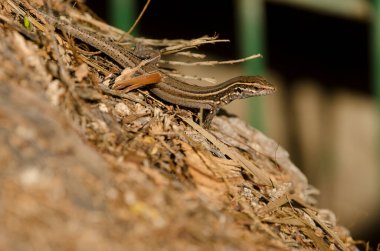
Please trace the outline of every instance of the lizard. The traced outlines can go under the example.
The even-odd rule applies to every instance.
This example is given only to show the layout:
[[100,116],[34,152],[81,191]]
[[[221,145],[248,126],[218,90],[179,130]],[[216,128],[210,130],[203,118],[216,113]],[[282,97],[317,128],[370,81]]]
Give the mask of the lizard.
[[147,88],[149,91],[162,100],[172,104],[187,108],[195,108],[208,111],[203,124],[205,128],[209,127],[213,118],[221,107],[237,99],[266,95],[275,92],[276,88],[264,78],[260,76],[238,76],[213,86],[203,86],[193,85],[173,77],[159,69],[155,63],[147,63],[133,51],[124,47],[101,36],[71,25],[69,22],[51,16],[28,5],[29,12],[44,18],[46,22],[62,32],[66,33],[99,50],[111,58],[122,67],[135,69],[140,75],[141,79],[147,76],[145,80],[149,81]]

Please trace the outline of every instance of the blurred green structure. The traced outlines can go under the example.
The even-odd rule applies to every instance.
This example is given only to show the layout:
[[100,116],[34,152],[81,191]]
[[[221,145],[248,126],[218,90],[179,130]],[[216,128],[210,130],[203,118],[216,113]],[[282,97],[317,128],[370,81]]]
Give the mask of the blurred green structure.
[[369,1],[363,0],[266,0],[269,2],[283,4],[291,5],[300,8],[302,8],[326,14],[334,15],[346,18],[352,19],[369,20],[369,13],[371,9],[371,5]]
[[[374,0],[374,12],[372,16],[372,54],[373,58],[372,65],[372,77],[376,95],[378,107],[378,125],[380,125],[380,0]],[[377,132],[378,138],[378,144],[377,146],[380,150],[380,129],[379,127]],[[378,190],[380,190],[380,185],[378,185]],[[378,168],[378,173],[380,170]],[[379,176],[380,178],[380,172]],[[379,195],[380,196],[380,192]]]
[[108,9],[110,13],[108,13],[112,24],[117,27],[127,32],[132,26],[137,16],[136,14],[137,10],[137,2],[134,0],[111,0],[107,3],[109,3],[109,7]]
[[[245,63],[245,72],[249,75],[263,75],[265,72],[265,40],[264,36],[265,32],[264,15],[264,0],[239,0],[237,3],[237,28],[239,37],[240,49],[242,57],[258,53],[262,54],[264,58],[249,61]],[[264,117],[263,113],[261,97],[258,97],[253,99],[249,99],[253,111],[249,115],[249,122],[256,128],[262,131],[265,129],[263,118]]]

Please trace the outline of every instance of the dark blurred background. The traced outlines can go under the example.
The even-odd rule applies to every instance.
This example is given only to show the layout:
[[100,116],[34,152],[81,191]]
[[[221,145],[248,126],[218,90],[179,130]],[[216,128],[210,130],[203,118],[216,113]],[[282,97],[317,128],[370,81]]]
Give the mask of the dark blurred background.
[[[380,59],[376,58],[376,52],[380,52],[380,39],[376,40],[380,33],[376,22],[380,1],[352,0],[267,0],[237,0],[201,1],[153,0],[135,31],[139,35],[150,38],[189,39],[207,35],[231,39],[230,43],[205,46],[200,49],[212,58],[227,60],[261,53],[265,58],[241,65],[222,67],[185,69],[190,73],[223,79],[240,74],[263,74],[280,89],[275,95],[252,101],[239,101],[227,108],[260,129],[287,149],[296,165],[305,172],[311,184],[321,190],[320,206],[332,209],[338,217],[338,221],[349,228],[355,238],[369,241],[375,247],[380,242],[379,191],[379,163],[378,148],[380,139],[378,131],[378,91],[380,85],[377,70]],[[88,5],[101,17],[119,27],[128,30],[143,7],[146,1],[132,1],[114,0],[110,1],[88,1]]]

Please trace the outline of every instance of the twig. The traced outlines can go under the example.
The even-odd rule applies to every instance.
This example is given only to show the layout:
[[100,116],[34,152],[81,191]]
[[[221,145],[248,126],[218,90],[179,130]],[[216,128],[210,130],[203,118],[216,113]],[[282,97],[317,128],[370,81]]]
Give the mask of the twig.
[[168,46],[160,51],[162,55],[167,55],[176,53],[193,48],[196,48],[204,44],[214,44],[220,42],[230,42],[230,40],[226,39],[217,39],[217,36],[212,37],[204,36],[206,37],[202,37],[188,41],[189,40],[177,40],[178,42],[177,44],[170,46]]
[[103,75],[107,76],[112,74],[113,73],[109,71],[103,67],[94,62],[90,59],[83,55],[79,54],[78,53],[78,57],[82,60],[87,64],[93,67],[94,68],[98,71],[102,72]]
[[[145,4],[143,9],[140,13],[134,24],[132,26],[128,31],[127,33],[130,34],[131,34],[131,33],[134,29],[142,17],[145,12],[151,1],[152,0],[147,0],[146,4]],[[122,36],[120,40],[124,37]]]
[[183,75],[185,74],[176,73],[168,71],[164,71],[171,76],[184,79],[193,80],[204,81],[209,83],[214,84],[217,82],[216,79],[212,78],[206,78],[197,76]]
[[183,52],[178,52],[177,55],[182,56],[194,58],[201,59],[205,58],[206,56],[205,54],[195,53],[187,51],[181,51]]
[[236,151],[236,149],[231,148],[226,145],[219,140],[213,135],[200,126],[190,119],[177,114],[177,116],[188,124],[195,130],[206,138],[225,155],[230,157],[231,159],[236,161],[242,168],[252,175],[257,178],[257,183],[263,185],[274,187],[278,186],[275,183],[265,171],[260,169],[252,162]]
[[[197,40],[209,41],[213,40],[215,42],[229,42],[229,40],[218,40],[216,36],[211,37],[207,36],[203,36],[198,38],[190,40],[180,39],[158,39],[138,38],[134,38],[133,40],[138,43],[139,43],[156,47],[165,47],[182,45],[186,44],[187,45]],[[161,52],[165,52],[167,48],[166,49],[161,51]]]
[[235,60],[219,61],[213,60],[213,61],[193,62],[184,62],[176,61],[164,60],[160,60],[160,63],[165,63],[173,65],[190,66],[208,66],[219,65],[232,64],[241,63],[250,60],[262,57],[262,55],[260,54],[255,54],[248,57],[243,58]]

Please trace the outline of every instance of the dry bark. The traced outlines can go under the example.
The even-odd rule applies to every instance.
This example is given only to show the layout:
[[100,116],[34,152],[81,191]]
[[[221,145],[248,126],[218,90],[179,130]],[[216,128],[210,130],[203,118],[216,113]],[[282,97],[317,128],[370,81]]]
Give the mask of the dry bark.
[[[337,225],[333,212],[316,208],[315,189],[309,185],[304,175],[292,164],[286,151],[275,142],[237,118],[217,116],[208,132],[193,122],[191,112],[164,104],[150,96],[147,91],[126,93],[113,91],[104,86],[106,72],[118,72],[118,66],[104,55],[89,56],[81,53],[74,41],[56,31],[41,33],[33,26],[27,29],[20,24],[22,17],[4,0],[1,4],[0,50],[0,250],[193,250],[236,250],[345,249],[356,250],[350,234],[344,227]],[[52,7],[63,15],[71,15],[73,22],[79,22],[74,16],[85,16],[84,9],[74,10],[69,3],[53,1]],[[117,30],[104,26],[96,26],[91,29],[107,29],[111,37],[117,37]],[[134,42],[143,40],[129,38]],[[28,1],[38,5],[39,1]]]

